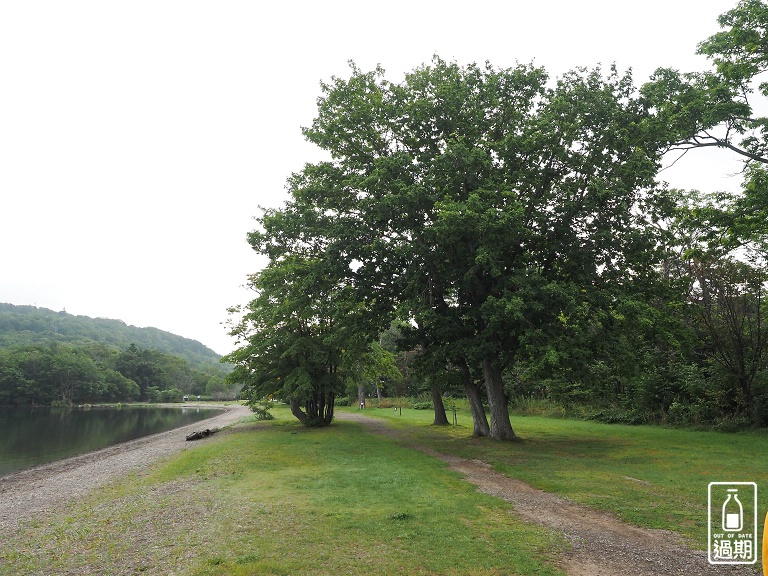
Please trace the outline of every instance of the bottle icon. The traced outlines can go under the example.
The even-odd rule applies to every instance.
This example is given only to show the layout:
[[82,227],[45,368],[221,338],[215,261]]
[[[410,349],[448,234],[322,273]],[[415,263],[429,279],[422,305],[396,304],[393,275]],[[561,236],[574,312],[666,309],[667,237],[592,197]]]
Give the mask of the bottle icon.
[[723,505],[722,510],[722,526],[724,531],[729,532],[740,532],[743,528],[743,507],[738,498],[738,489],[728,489],[728,496]]

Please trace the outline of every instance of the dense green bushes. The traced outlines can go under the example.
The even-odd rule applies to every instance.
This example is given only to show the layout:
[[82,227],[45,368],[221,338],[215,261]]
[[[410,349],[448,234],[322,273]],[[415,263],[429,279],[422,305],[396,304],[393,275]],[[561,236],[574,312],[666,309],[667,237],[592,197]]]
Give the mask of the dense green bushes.
[[205,394],[223,380],[223,375],[217,371],[192,369],[185,359],[153,350],[142,349],[133,344],[123,351],[94,343],[87,346],[54,342],[47,344],[0,348],[0,405],[47,405],[55,403],[65,405],[100,402],[134,401],[179,402],[184,394]]

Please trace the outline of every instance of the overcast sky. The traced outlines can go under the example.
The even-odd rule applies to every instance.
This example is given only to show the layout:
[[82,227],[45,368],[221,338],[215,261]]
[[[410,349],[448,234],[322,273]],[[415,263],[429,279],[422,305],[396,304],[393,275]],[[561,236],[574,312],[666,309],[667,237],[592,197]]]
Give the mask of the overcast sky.
[[[735,0],[646,0],[642,2],[609,0],[475,1],[458,3],[416,0],[295,2],[211,1],[20,0],[0,2],[0,302],[35,305],[76,314],[121,319],[136,326],[153,326],[201,341],[221,354],[233,348],[224,326],[228,307],[249,300],[245,277],[264,264],[244,241],[260,206],[279,206],[285,199],[284,182],[290,174],[321,155],[301,137],[300,127],[312,123],[320,81],[347,74],[350,58],[366,71],[380,62],[392,81],[435,55],[462,63],[487,61],[500,68],[533,61],[556,76],[574,67],[617,64],[621,70],[631,67],[639,85],[660,65],[687,70],[706,70],[709,62],[695,54],[696,44],[718,30],[716,17],[736,4]],[[705,190],[738,189],[737,162],[725,154],[708,152],[693,153],[662,175],[673,186]]]

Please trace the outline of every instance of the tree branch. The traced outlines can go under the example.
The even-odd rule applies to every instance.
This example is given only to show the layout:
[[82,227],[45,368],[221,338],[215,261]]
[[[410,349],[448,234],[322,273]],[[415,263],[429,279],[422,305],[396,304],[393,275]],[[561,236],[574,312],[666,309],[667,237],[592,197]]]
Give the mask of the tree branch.
[[682,150],[686,152],[692,149],[697,148],[715,147],[728,149],[751,160],[764,164],[768,164],[768,157],[753,153],[739,147],[724,139],[717,138],[713,136],[707,135],[705,139],[697,135],[693,135],[690,139],[674,143],[667,151],[678,150]]

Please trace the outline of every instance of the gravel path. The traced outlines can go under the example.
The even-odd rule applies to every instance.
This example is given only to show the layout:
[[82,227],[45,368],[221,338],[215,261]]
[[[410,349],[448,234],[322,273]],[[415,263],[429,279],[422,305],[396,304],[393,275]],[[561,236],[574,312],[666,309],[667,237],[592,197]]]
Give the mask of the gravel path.
[[[144,467],[157,460],[180,452],[186,448],[191,448],[206,441],[186,442],[186,435],[207,428],[220,428],[230,425],[251,414],[250,409],[241,405],[234,404],[224,407],[222,413],[212,418],[169,431],[137,439],[100,450],[21,471],[0,478],[0,536],[16,529],[20,521],[35,516],[51,513],[70,500],[80,497],[100,486]],[[195,405],[195,407],[223,408],[219,405]]]
[[750,566],[709,566],[706,552],[692,550],[675,534],[667,531],[644,529],[629,525],[607,514],[577,505],[562,497],[536,489],[520,481],[509,478],[491,469],[489,465],[479,460],[470,460],[444,454],[410,443],[406,435],[389,427],[381,420],[358,413],[336,412],[337,419],[359,422],[367,426],[372,432],[387,435],[407,442],[408,446],[420,450],[444,461],[482,491],[503,499],[513,504],[515,512],[527,521],[545,526],[562,534],[572,544],[572,551],[560,560],[560,568],[572,576],[760,576],[759,568]]

